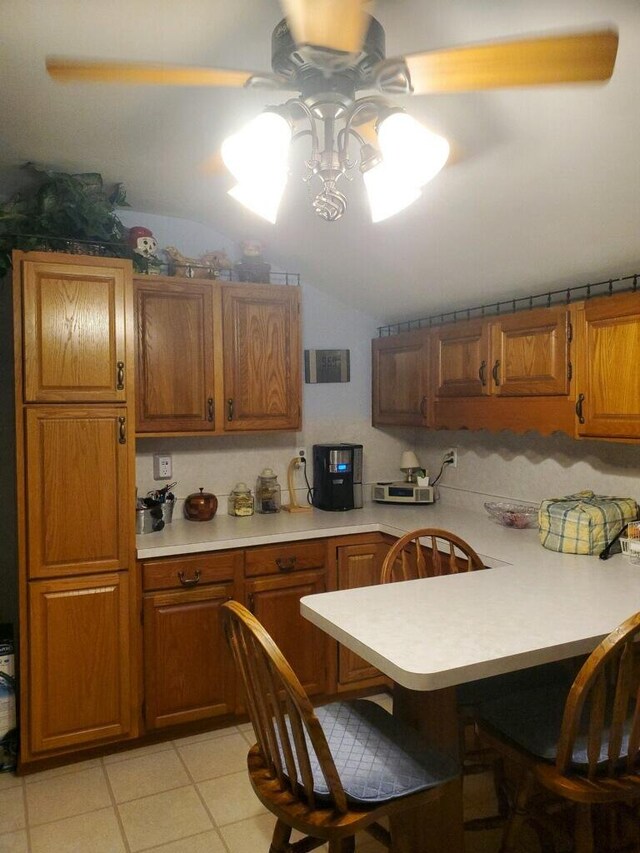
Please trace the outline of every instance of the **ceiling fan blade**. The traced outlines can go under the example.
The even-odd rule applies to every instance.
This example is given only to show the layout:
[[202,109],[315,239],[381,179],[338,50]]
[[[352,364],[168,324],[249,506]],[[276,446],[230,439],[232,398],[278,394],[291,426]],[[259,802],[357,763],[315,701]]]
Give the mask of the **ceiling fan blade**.
[[281,0],[291,33],[298,45],[307,45],[347,53],[360,53],[368,22],[368,17],[364,10],[364,0]]
[[412,88],[415,94],[463,91],[509,87],[608,80],[613,72],[618,42],[618,34],[610,29],[588,33],[489,43],[408,55],[404,59],[409,70]]
[[73,59],[61,57],[46,57],[46,67],[48,72],[57,82],[84,82],[117,83],[146,85],[205,86],[232,87],[242,87],[254,76],[253,72],[236,70],[111,61]]

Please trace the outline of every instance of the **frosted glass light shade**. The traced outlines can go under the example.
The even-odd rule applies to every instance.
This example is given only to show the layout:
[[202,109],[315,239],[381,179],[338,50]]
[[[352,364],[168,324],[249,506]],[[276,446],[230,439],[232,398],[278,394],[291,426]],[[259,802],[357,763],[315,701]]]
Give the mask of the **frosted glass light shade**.
[[222,144],[221,153],[225,165],[241,185],[245,184],[279,178],[286,176],[289,147],[291,140],[291,126],[285,118],[277,113],[265,111],[253,119],[236,133],[226,138]]
[[450,148],[448,141],[443,137],[429,130],[405,112],[394,112],[385,118],[378,127],[378,142],[385,164],[397,174],[398,178],[420,188],[433,178],[443,168],[449,156]]
[[415,184],[411,185],[400,178],[395,171],[391,170],[384,161],[363,173],[363,178],[367,192],[373,222],[379,222],[399,212],[417,200],[421,195],[420,191]]
[[400,470],[421,469],[421,465],[414,451],[405,451],[402,454],[401,459]]
[[286,184],[286,178],[279,180],[245,183],[238,184],[228,191],[229,195],[253,212],[275,225],[279,207]]

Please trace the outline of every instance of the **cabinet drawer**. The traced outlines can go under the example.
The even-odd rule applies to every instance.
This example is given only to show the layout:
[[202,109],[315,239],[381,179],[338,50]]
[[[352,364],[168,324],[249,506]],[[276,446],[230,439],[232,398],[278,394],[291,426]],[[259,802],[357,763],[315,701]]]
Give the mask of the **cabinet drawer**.
[[323,567],[326,559],[326,540],[317,540],[310,542],[291,542],[272,547],[261,547],[246,551],[245,560],[245,574],[249,577],[317,568]]
[[226,580],[233,580],[242,567],[242,551],[228,551],[224,552],[208,553],[142,562],[143,591],[162,589],[189,587],[214,583]]

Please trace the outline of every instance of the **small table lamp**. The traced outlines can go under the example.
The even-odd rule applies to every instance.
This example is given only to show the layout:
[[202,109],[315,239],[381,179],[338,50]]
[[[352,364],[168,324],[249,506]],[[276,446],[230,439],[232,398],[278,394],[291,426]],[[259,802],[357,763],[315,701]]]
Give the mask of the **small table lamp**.
[[406,482],[411,483],[417,483],[417,473],[422,471],[422,467],[416,455],[413,451],[404,451],[402,454],[400,468],[406,475]]

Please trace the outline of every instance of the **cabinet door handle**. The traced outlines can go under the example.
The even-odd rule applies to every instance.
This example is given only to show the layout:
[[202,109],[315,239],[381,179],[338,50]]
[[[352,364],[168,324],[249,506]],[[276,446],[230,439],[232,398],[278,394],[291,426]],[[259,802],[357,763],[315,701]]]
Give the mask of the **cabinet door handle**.
[[117,361],[117,379],[116,390],[124,390],[124,361]]
[[423,418],[426,418],[426,412],[427,396],[423,396],[420,403],[419,409],[420,413]]
[[254,595],[255,594],[251,593],[248,596],[247,602],[248,604],[248,608],[251,613],[254,613]]
[[189,578],[185,577],[185,572],[181,570],[178,573],[178,578],[182,586],[187,587],[191,587],[195,586],[199,583],[200,577],[200,570],[196,570],[193,578]]
[[487,361],[483,360],[479,368],[478,375],[482,386],[486,386],[486,362]]
[[275,562],[278,568],[282,572],[289,572],[295,569],[297,557],[293,556],[286,558],[277,558]]
[[585,397],[581,392],[578,396],[577,401],[575,407],[575,411],[578,418],[580,424],[585,424],[585,419],[583,415],[583,404]]
[[228,421],[232,421],[233,419],[234,402],[233,398],[228,398],[227,403],[228,410],[227,419]]
[[214,408],[214,401],[212,397],[209,397],[207,401],[207,416],[209,422],[213,422],[215,409]]
[[500,366],[500,361],[501,360],[497,359],[492,369],[492,375],[496,386],[500,386],[500,376],[499,372]]
[[118,440],[120,444],[126,444],[126,418],[122,416],[118,418],[118,425],[119,423],[118,432]]

